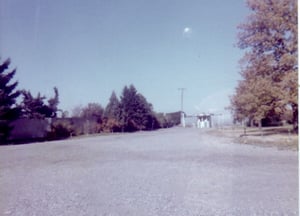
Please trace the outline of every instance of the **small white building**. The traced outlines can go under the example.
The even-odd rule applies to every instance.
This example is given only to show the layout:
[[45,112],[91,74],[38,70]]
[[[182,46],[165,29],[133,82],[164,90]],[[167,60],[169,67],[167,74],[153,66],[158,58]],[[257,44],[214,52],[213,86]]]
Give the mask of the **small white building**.
[[212,126],[212,114],[201,114],[197,115],[197,128],[211,128]]
[[203,128],[211,128],[213,126],[212,121],[212,115],[214,114],[201,114],[197,115],[185,115],[181,122],[182,123],[181,125],[185,127]]

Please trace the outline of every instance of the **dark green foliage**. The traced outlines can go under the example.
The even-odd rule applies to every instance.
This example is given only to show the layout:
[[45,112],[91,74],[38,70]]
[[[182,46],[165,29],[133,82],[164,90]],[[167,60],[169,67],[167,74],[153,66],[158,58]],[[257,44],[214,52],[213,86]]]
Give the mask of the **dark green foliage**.
[[58,91],[56,87],[54,89],[54,93],[55,93],[54,97],[48,100],[48,104],[45,104],[44,99],[45,101],[46,97],[41,95],[39,92],[36,97],[33,97],[30,91],[23,90],[22,92],[23,100],[21,104],[22,113],[22,117],[24,118],[28,118],[32,119],[36,118],[39,119],[48,118],[52,118],[56,117],[58,108],[57,108],[59,101]]
[[110,97],[109,102],[106,107],[104,112],[104,116],[103,129],[105,132],[120,132],[121,130],[120,117],[121,119],[121,109],[120,102],[114,91],[113,91]]
[[142,130],[151,130],[155,129],[160,128],[160,124],[157,119],[151,104],[147,102],[146,98],[142,94],[138,93],[134,86],[130,85],[129,87],[125,86],[122,93],[120,101],[113,90],[108,103],[104,110],[100,104],[92,103],[85,107],[76,107],[73,111],[73,116],[85,120],[82,122],[84,133],[114,132],[132,132]]
[[9,124],[14,120],[18,118],[20,111],[18,107],[16,105],[16,98],[20,95],[19,91],[15,90],[18,84],[18,82],[16,82],[10,83],[16,72],[16,68],[10,72],[6,72],[6,69],[8,69],[10,64],[10,59],[5,60],[0,66],[0,144],[1,144],[5,143],[7,139],[12,128]]
[[157,118],[159,123],[159,127],[164,128],[169,128],[180,124],[181,112],[182,111],[177,111],[179,112],[167,113],[158,113],[156,114],[156,118]]
[[45,106],[44,101],[45,97],[42,97],[39,92],[38,95],[35,97],[34,98],[30,92],[31,91],[22,90],[22,92],[23,100],[21,105],[22,111],[22,116],[23,118],[27,118],[34,119],[34,118],[41,119],[45,117],[46,113],[45,114],[46,108],[46,104]]
[[128,86],[130,87],[125,86],[122,93],[120,105],[121,109],[120,122],[122,127],[122,131],[131,132],[141,130],[148,130],[157,129],[159,126],[159,124],[154,113],[152,109],[152,105],[149,103],[147,101],[143,95],[137,92],[137,91],[133,85]]
[[52,112],[50,117],[52,117],[52,118],[57,116],[58,107],[59,101],[59,95],[57,87],[54,87],[54,95],[55,93],[54,97],[49,99],[48,102],[48,107],[51,112]]
[[51,128],[51,132],[48,133],[48,139],[52,140],[61,139],[67,138],[73,135],[75,130],[73,125],[70,121],[66,120],[60,120],[62,121],[57,121],[52,123]]
[[[87,120],[79,117],[74,117],[70,118],[56,118],[52,119],[51,127],[51,131],[48,135],[48,139],[58,139],[82,135],[89,132],[90,131],[86,130],[90,128],[85,128],[85,123],[86,125]],[[90,122],[96,123],[96,121],[92,121]]]
[[103,132],[121,132],[121,126],[120,122],[116,119],[112,118],[107,118],[105,117],[103,122],[102,129]]
[[116,119],[117,121],[120,117],[120,111],[121,113],[120,106],[120,102],[114,91],[113,91],[110,97],[109,102],[106,107],[104,112],[104,116],[107,118],[112,119]]

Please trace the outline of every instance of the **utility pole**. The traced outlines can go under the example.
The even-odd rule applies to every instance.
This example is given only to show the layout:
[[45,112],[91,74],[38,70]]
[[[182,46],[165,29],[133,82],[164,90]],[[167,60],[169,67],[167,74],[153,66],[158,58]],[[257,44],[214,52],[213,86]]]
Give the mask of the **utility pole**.
[[185,88],[178,88],[179,91],[181,91],[181,114],[180,112],[181,117],[180,120],[182,127],[185,127],[185,118],[183,110],[183,95]]
[[183,94],[185,89],[186,91],[186,88],[178,88],[179,91],[181,91],[181,112],[183,112]]

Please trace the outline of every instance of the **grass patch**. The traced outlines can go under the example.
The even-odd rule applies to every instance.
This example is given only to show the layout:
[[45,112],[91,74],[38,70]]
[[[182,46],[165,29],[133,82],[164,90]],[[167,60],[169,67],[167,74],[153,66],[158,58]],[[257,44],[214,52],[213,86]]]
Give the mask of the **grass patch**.
[[242,127],[229,127],[217,130],[212,131],[214,134],[227,137],[232,139],[234,143],[243,144],[254,145],[264,147],[275,147],[281,150],[289,150],[298,151],[298,134],[292,133],[292,126],[288,126],[272,127],[266,127],[261,129],[257,128],[246,128],[246,130]]

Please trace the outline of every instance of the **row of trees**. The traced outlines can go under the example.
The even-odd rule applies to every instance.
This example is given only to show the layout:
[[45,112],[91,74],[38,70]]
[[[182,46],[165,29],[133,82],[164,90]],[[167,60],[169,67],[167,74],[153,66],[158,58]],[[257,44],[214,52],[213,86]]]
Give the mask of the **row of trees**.
[[20,117],[23,118],[27,118],[31,119],[38,118],[36,119],[50,118],[54,118],[57,116],[59,100],[59,95],[58,90],[55,86],[54,89],[54,97],[47,100],[47,103],[45,102],[46,98],[45,96],[41,96],[39,92],[36,97],[32,96],[31,92],[27,90],[24,90],[20,91],[22,97],[22,101],[20,105],[19,104],[20,110]]
[[3,63],[0,64],[0,144],[5,143],[12,129],[11,122],[19,118],[34,119],[52,118],[56,117],[58,109],[59,99],[59,95],[58,90],[55,86],[54,91],[54,97],[49,99],[46,102],[46,97],[38,93],[36,97],[33,96],[30,91],[26,90],[17,90],[18,81],[12,81],[16,73],[16,69],[9,71],[10,59],[6,59]]
[[11,79],[15,76],[16,70],[12,70],[12,71],[6,73],[7,68],[8,69],[10,63],[9,59],[0,64],[0,144],[4,142],[8,137],[9,133],[11,129],[10,124],[10,122],[17,118],[18,118],[20,110],[16,105],[16,98],[20,96],[20,92],[15,90],[19,82],[15,82],[11,83]]
[[84,107],[76,107],[73,111],[72,117],[83,118],[89,120],[95,120],[98,124],[94,126],[93,132],[98,132],[104,131],[109,132],[130,132],[142,130],[151,130],[159,128],[160,126],[155,113],[152,106],[141,93],[137,92],[136,88],[132,85],[128,86],[130,87],[125,86],[119,99],[113,90],[108,103],[104,109],[99,103],[90,103]]
[[[117,132],[132,132],[142,130],[151,130],[160,128],[173,126],[180,123],[178,120],[181,113],[174,113],[166,115],[155,113],[152,106],[141,93],[139,93],[133,85],[125,86],[119,99],[113,91],[106,107],[104,109],[99,103],[90,103],[84,107],[76,107],[73,111],[73,116],[70,118],[66,118],[66,113],[58,109],[59,99],[58,89],[54,87],[54,96],[49,99],[39,93],[34,97],[29,90],[17,90],[18,81],[13,82],[13,78],[16,72],[15,68],[9,72],[10,58],[0,64],[0,144],[5,143],[12,129],[11,123],[18,119],[38,119],[42,120],[48,118],[52,118],[51,130],[48,134],[47,138],[52,139],[67,137],[71,134],[76,135],[84,133]],[[62,114],[63,119],[57,119],[57,113],[59,110]]]
[[260,125],[263,119],[270,118],[284,119],[284,114],[288,112],[292,113],[292,121],[295,131],[298,127],[298,48],[297,41],[298,37],[297,16],[297,0],[248,0],[247,4],[252,12],[246,21],[239,26],[238,41],[238,47],[246,51],[244,56],[241,60],[241,75],[242,79],[236,88],[235,94],[231,98],[231,107],[235,120],[240,121],[246,120],[251,122],[255,122]]
[[113,91],[109,102],[105,110],[105,116],[108,122],[112,122],[114,126],[120,127],[122,131],[126,131],[149,130],[160,128],[152,106],[146,99],[142,94],[138,93],[134,86],[130,85],[129,87],[125,86],[122,93],[121,97],[119,101]]

